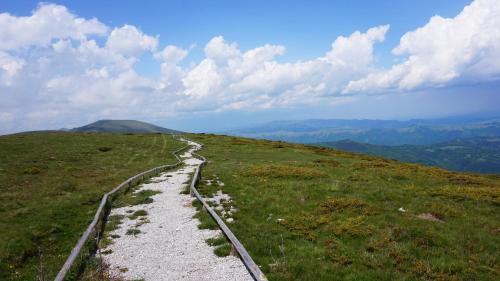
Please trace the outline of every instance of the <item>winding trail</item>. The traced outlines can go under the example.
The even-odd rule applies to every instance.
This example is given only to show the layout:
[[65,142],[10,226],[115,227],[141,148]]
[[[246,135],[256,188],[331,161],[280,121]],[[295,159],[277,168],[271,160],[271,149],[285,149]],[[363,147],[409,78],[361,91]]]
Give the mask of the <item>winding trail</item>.
[[[219,230],[200,230],[197,226],[200,222],[193,217],[197,211],[192,205],[193,197],[179,193],[190,183],[190,176],[201,162],[191,154],[200,148],[199,144],[188,141],[193,146],[181,156],[185,165],[177,170],[163,173],[156,177],[151,178],[151,183],[143,184],[136,192],[143,190],[153,190],[162,192],[152,196],[153,202],[149,204],[131,206],[113,209],[110,215],[125,215],[122,224],[109,235],[118,235],[109,246],[101,251],[111,253],[102,256],[104,261],[110,266],[110,271],[113,276],[119,276],[127,280],[133,280],[142,279],[146,281],[180,280],[193,281],[223,280],[248,281],[253,280],[240,259],[234,256],[219,257],[214,254],[214,247],[208,245],[205,240],[222,234]],[[137,210],[146,210],[148,214],[146,223],[136,227],[141,231],[136,235],[126,235],[127,230],[141,223],[141,218],[130,219],[126,216]]]

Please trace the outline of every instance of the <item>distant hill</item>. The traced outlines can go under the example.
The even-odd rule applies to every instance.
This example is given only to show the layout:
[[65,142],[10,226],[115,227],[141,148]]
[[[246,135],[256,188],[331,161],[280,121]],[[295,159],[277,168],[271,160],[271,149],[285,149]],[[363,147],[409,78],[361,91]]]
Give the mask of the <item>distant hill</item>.
[[405,144],[420,145],[426,145],[467,138],[500,136],[500,118],[453,118],[399,121],[393,120],[359,120],[337,119],[323,120],[319,119],[288,121],[276,121],[252,127],[224,132],[230,135],[275,140],[279,140],[298,143],[312,143],[338,141],[348,139],[358,142],[385,145],[401,145]]
[[133,120],[100,120],[93,123],[84,126],[71,129],[70,131],[77,132],[108,132],[131,133],[166,133],[170,134],[175,133],[181,133],[178,131],[169,129],[154,125],[149,123]]
[[331,147],[350,152],[356,152],[385,157],[407,162],[411,162],[434,166],[438,166],[450,170],[500,174],[500,137],[478,137],[480,138],[463,139],[430,145],[408,145],[394,146],[374,145],[346,140],[322,143],[321,145]]

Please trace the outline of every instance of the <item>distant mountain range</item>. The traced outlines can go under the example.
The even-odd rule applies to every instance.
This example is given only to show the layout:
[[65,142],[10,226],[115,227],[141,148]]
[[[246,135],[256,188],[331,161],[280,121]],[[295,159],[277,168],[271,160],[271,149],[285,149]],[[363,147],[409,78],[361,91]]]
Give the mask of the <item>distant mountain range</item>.
[[331,147],[346,151],[362,153],[389,158],[406,162],[411,162],[434,166],[438,166],[446,169],[458,171],[466,171],[484,173],[500,173],[500,137],[477,137],[479,138],[463,139],[430,145],[409,145],[393,146],[375,145],[345,140],[334,142],[329,142],[318,144],[321,145]]
[[500,118],[475,118],[462,117],[425,120],[410,120],[406,121],[384,120],[352,120],[342,119],[322,120],[278,121],[247,128],[226,132],[227,134],[246,137],[285,141],[289,142],[314,144],[333,147],[342,150],[370,154],[408,162],[412,162],[441,167],[452,170],[488,173],[500,173]]
[[253,127],[229,131],[225,134],[247,137],[279,140],[298,143],[313,143],[338,141],[347,139],[364,143],[386,145],[402,145],[406,144],[417,145],[426,145],[468,138],[500,136],[500,118],[446,118],[444,119],[399,121],[391,120],[353,120],[341,119],[323,120],[277,121]]
[[178,131],[169,129],[158,126],[148,123],[140,121],[132,120],[100,120],[93,123],[84,126],[71,129],[68,131],[77,132],[101,132],[124,133],[165,133],[170,134],[181,133]]

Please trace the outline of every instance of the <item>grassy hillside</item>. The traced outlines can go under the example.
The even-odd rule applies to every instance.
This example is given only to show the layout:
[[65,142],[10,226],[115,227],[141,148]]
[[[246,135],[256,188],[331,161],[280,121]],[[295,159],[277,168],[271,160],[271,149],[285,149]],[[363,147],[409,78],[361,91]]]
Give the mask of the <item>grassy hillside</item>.
[[170,153],[185,144],[174,140],[169,135],[155,134],[134,134],[53,133],[34,133],[0,136],[0,205],[0,271],[0,280],[34,280],[38,272],[44,271],[47,280],[51,280],[55,275],[94,214],[102,195],[129,177],[147,169],[176,161]]
[[[200,191],[207,196],[220,188],[232,197],[238,210],[233,216],[237,220],[229,225],[271,280],[498,280],[500,276],[499,258],[500,246],[500,177],[454,173],[439,169],[317,147],[212,135],[189,135],[206,145],[200,153],[210,160],[203,173],[203,179],[219,178],[225,186],[200,184]],[[0,280],[33,280],[41,264],[52,278],[92,216],[101,195],[129,176],[154,166],[175,161],[169,153],[183,145],[164,135],[52,133],[34,133],[0,137],[0,233]]]
[[218,176],[225,186],[201,185],[200,192],[208,195],[219,189],[230,195],[239,211],[234,214],[235,222],[230,225],[252,256],[271,280],[500,280],[500,256],[500,177],[449,172],[445,170],[316,147],[211,135],[192,135],[191,137],[206,145],[200,153],[210,160],[203,173],[205,180]]
[[500,173],[500,137],[484,137],[482,138],[477,138],[457,140],[431,145],[419,146],[413,145],[391,146],[375,145],[364,143],[360,143],[347,140],[335,142],[328,142],[320,144],[346,151],[357,152],[381,156],[402,161],[441,167],[447,169],[458,171],[464,171],[486,173]]
[[157,133],[155,132],[164,133],[180,133],[177,131],[173,130],[154,125],[149,123],[133,120],[100,120],[93,123],[80,127],[75,128],[70,131],[77,132],[97,132],[120,133]]

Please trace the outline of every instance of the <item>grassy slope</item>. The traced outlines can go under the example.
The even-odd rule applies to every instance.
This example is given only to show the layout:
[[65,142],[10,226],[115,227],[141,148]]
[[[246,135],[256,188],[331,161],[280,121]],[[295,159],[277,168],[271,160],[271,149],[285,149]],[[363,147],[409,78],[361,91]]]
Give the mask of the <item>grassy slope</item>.
[[146,135],[59,133],[34,133],[5,136],[0,137],[0,204],[0,269],[0,280],[35,280],[36,269],[42,261],[49,280],[55,275],[79,237],[93,216],[102,195],[130,176],[150,168],[175,161],[170,153],[184,145],[167,135],[151,134]]
[[[221,189],[232,196],[239,211],[234,216],[237,221],[230,226],[271,280],[498,280],[500,276],[499,255],[500,249],[500,178],[450,172],[440,169],[309,146],[208,135],[190,136],[206,145],[201,152],[210,161],[204,170],[204,177],[209,178],[216,174],[225,184]],[[430,213],[444,222],[423,220],[415,218],[420,213]],[[201,187],[200,192],[207,194],[213,192],[214,188]],[[405,213],[397,211],[401,207],[407,209]]]

